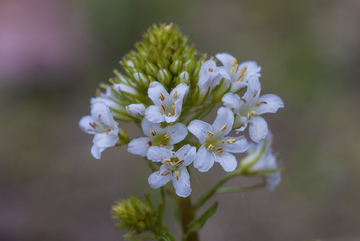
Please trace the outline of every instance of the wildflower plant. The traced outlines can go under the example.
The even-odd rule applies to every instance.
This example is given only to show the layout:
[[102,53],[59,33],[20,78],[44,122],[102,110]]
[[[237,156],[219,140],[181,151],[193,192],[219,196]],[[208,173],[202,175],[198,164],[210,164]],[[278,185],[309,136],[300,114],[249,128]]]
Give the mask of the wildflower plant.
[[[117,227],[130,230],[124,237],[133,240],[175,240],[162,220],[165,206],[166,196],[175,199],[183,233],[182,240],[199,240],[197,232],[215,212],[218,204],[214,203],[210,208],[198,214],[199,209],[217,192],[230,192],[251,190],[266,186],[272,190],[278,185],[281,179],[281,172],[271,146],[273,137],[263,116],[267,113],[275,113],[280,108],[284,107],[283,101],[277,95],[271,94],[260,95],[261,85],[259,80],[261,68],[253,61],[238,63],[237,59],[228,53],[219,53],[210,58],[198,52],[194,46],[187,43],[188,37],[184,36],[174,24],[153,25],[143,36],[143,40],[135,44],[135,50],[132,50],[121,59],[122,71],[114,70],[114,77],[109,80],[109,84],[101,83],[95,97],[91,99],[91,115],[83,117],[79,123],[80,129],[94,135],[91,153],[96,159],[100,159],[103,151],[107,148],[116,146],[127,145],[128,152],[145,158],[150,170],[148,181],[151,188],[160,189],[161,202],[156,208],[152,203],[149,196],[145,196],[145,203],[134,196],[127,200],[121,200],[113,205],[113,217],[119,222]],[[215,165],[220,165],[226,173],[215,185],[205,192],[195,203],[191,203],[190,196],[192,191],[190,177],[192,172],[207,172]],[[264,181],[254,186],[246,187],[222,187],[227,181],[240,175],[261,177]],[[131,136],[121,127],[123,122],[133,122],[145,133],[139,137]],[[216,110],[216,117],[211,125],[203,120],[212,110]],[[250,138],[248,140],[246,129],[248,129]],[[167,184],[171,182],[174,188]],[[243,153],[241,157],[236,153]]]

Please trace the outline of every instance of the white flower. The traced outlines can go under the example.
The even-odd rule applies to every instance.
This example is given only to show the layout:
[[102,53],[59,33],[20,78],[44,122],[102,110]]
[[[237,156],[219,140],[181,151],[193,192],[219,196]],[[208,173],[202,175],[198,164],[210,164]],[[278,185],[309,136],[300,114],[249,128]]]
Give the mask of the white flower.
[[145,105],[143,104],[131,104],[127,106],[126,107],[126,111],[132,116],[136,118],[142,118],[145,114]]
[[90,134],[94,134],[93,143],[91,150],[92,155],[97,159],[100,159],[102,150],[103,151],[108,147],[115,146],[119,139],[118,135],[119,129],[117,126],[118,123],[115,122],[112,114],[108,106],[103,102],[97,102],[94,103],[91,107],[91,115],[85,116],[80,120],[79,125],[82,130]]
[[233,57],[233,56],[229,54],[224,52],[225,53],[219,53],[214,56],[224,65],[221,67],[217,67],[220,69],[224,69],[226,74],[221,73],[223,78],[228,80],[232,83],[230,92],[234,93],[242,88],[246,87],[248,81],[251,76],[259,77],[261,76],[260,71],[261,71],[261,67],[257,65],[256,61],[247,61],[240,64],[237,63],[237,59]]
[[176,121],[180,115],[182,110],[183,99],[187,93],[189,88],[186,84],[179,84],[172,90],[170,94],[166,91],[162,84],[158,82],[152,82],[148,90],[148,95],[155,105],[151,105],[146,109],[145,114],[146,118],[152,122],[156,123],[160,123],[164,121],[170,123]]
[[249,133],[252,140],[257,143],[263,140],[267,134],[268,128],[267,123],[263,117],[258,116],[267,113],[276,113],[278,109],[284,107],[284,103],[279,96],[272,94],[267,94],[260,96],[261,86],[258,78],[253,76],[249,80],[247,90],[243,97],[241,99],[238,95],[230,93],[224,95],[222,99],[223,103],[226,107],[230,108],[234,111],[235,115],[235,121],[234,128],[239,128],[235,131],[244,131],[249,124]]
[[270,190],[274,190],[276,186],[280,183],[281,179],[281,172],[277,171],[278,172],[267,172],[270,170],[274,170],[278,169],[277,160],[275,156],[272,151],[272,135],[270,131],[266,137],[266,139],[261,142],[254,145],[250,151],[248,156],[247,156],[241,161],[240,166],[242,169],[246,169],[246,172],[252,174],[260,173],[261,175],[265,176],[267,186]]
[[230,153],[240,153],[245,151],[248,147],[248,142],[243,136],[239,137],[224,137],[231,131],[234,120],[233,112],[228,108],[220,107],[217,113],[217,117],[212,125],[199,120],[194,120],[189,124],[188,129],[191,133],[197,137],[202,145],[198,151],[194,163],[194,167],[198,169],[201,172],[206,172],[213,166],[214,162],[219,162],[225,171],[229,172],[235,170],[237,163],[235,156]]
[[179,143],[181,141],[185,138],[188,132],[186,127],[183,123],[178,123],[162,128],[161,127],[160,123],[153,123],[143,117],[141,124],[144,134],[148,137],[142,137],[132,140],[128,145],[128,151],[133,154],[138,155],[145,157],[148,151],[156,146],[170,149],[171,151],[173,148],[173,144]]
[[181,197],[188,197],[192,190],[190,186],[190,177],[186,167],[192,163],[195,157],[196,153],[196,148],[191,146],[188,144],[179,149],[177,152],[173,152],[167,149],[155,147],[149,150],[147,156],[151,161],[164,163],[160,166],[160,170],[151,174],[148,179],[150,186],[155,189],[165,185],[171,180],[175,189],[176,194]]
[[[221,76],[224,75],[228,75],[225,70],[216,66],[216,62],[213,60],[206,60],[201,67],[199,74],[199,80],[197,84],[199,86],[200,92],[199,98],[202,99],[206,96],[206,94],[212,92],[213,88],[220,84]],[[230,76],[227,77],[230,78]]]

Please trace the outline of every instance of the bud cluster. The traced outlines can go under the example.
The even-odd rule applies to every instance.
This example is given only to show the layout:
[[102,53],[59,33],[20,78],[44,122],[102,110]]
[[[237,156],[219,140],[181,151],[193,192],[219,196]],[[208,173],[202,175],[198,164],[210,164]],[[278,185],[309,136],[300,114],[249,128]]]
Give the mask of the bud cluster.
[[[270,133],[266,122],[262,115],[268,113],[274,113],[285,105],[277,95],[271,94],[260,95],[261,85],[259,80],[261,68],[253,61],[238,63],[237,59],[227,53],[216,54],[214,58],[207,59],[206,54],[200,55],[193,45],[187,45],[188,38],[181,33],[176,25],[152,25],[143,36],[143,40],[135,44],[135,49],[126,54],[120,62],[124,73],[114,70],[115,76],[110,79],[110,85],[104,84],[99,85],[106,91],[97,90],[96,97],[91,99],[91,115],[83,117],[79,124],[84,131],[94,135],[92,153],[95,158],[99,159],[102,151],[111,146],[128,144],[128,151],[133,154],[145,157],[160,169],[149,176],[148,181],[151,187],[158,188],[172,181],[176,194],[181,197],[188,197],[191,193],[189,170],[192,166],[202,172],[207,172],[217,161],[227,173],[239,169],[243,170],[243,174],[264,176],[269,181],[269,187],[273,188],[281,181],[275,158],[271,151]],[[137,123],[142,129],[144,136],[132,140],[125,131],[117,125],[120,121]],[[131,204],[119,203],[118,215],[124,215],[121,220],[127,220],[127,215],[131,215],[129,205],[142,206],[134,200]],[[223,107],[218,108],[216,118],[212,125],[202,120],[218,103],[222,103]],[[242,160],[239,165],[234,153],[243,153],[247,151],[249,155]],[[148,228],[149,224],[144,221],[139,221],[134,231]],[[241,133],[248,128],[251,141],[256,144],[251,144]],[[192,142],[190,133],[198,138],[198,142]],[[255,146],[249,153],[249,146]],[[134,215],[140,215],[134,208]],[[229,134],[233,129],[237,133]]]

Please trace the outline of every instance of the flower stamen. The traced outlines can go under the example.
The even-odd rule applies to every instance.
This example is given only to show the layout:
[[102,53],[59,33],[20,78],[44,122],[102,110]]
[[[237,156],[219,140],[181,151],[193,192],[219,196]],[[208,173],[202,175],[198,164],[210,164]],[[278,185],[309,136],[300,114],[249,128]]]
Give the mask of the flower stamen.
[[162,93],[160,93],[160,97],[161,101],[164,101],[165,99],[165,95]]
[[237,59],[235,58],[234,57],[231,64],[233,67],[236,63],[237,65]]
[[213,137],[214,135],[211,131],[207,131],[207,134],[210,136],[208,137]]
[[232,144],[236,142],[236,139],[230,139],[226,140],[227,144]]
[[208,150],[212,151],[214,147],[211,143],[208,147]]
[[221,148],[217,149],[215,153],[218,154],[219,154],[223,153],[225,149],[224,148]]
[[227,126],[228,125],[225,125],[221,127],[220,130],[220,131],[224,132],[226,130]]
[[150,132],[153,137],[154,135],[155,137],[156,133],[155,131],[151,129]]
[[160,175],[165,176],[166,176],[171,172],[167,170],[165,171]]
[[169,134],[165,134],[167,135],[164,135],[164,139],[166,140],[169,139],[170,135]]
[[175,176],[176,180],[179,180],[179,171],[175,171]]
[[175,91],[172,96],[175,100],[177,97],[177,91]]

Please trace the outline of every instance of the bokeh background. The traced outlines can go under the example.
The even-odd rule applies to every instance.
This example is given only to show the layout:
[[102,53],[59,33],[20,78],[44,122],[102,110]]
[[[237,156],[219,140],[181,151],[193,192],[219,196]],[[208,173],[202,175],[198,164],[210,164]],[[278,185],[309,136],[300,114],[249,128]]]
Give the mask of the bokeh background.
[[[228,52],[237,57],[239,61],[254,60],[263,68],[261,78],[263,93],[275,93],[282,97],[286,107],[274,115],[268,114],[266,118],[275,136],[276,149],[286,170],[281,184],[274,192],[259,190],[253,192],[217,195],[211,200],[220,202],[218,211],[199,234],[202,240],[247,240],[251,241],[308,240],[351,241],[360,240],[360,148],[359,108],[360,42],[360,2],[356,0],[289,1],[285,0],[203,1],[145,0],[112,1],[108,0],[69,1],[59,0],[1,0],[0,5],[0,154],[0,241],[81,240],[91,241],[106,240],[122,240],[123,231],[117,230],[110,214],[111,205],[119,198],[127,198],[132,193],[141,198],[144,192],[152,195],[158,201],[158,192],[147,185],[147,178],[150,172],[141,158],[128,154],[125,147],[107,149],[100,160],[95,160],[90,153],[92,136],[81,132],[78,126],[79,118],[89,113],[89,100],[100,82],[107,82],[114,68],[121,69],[118,62],[151,24],[162,22],[178,24],[200,51],[213,55],[219,52]],[[218,164],[208,173],[193,172],[192,180],[193,194],[195,199],[225,173]],[[166,221],[175,234],[180,234],[169,200]],[[248,185],[261,181],[256,178],[239,178],[229,183],[233,185]],[[125,124],[133,138],[142,134],[131,124]]]

